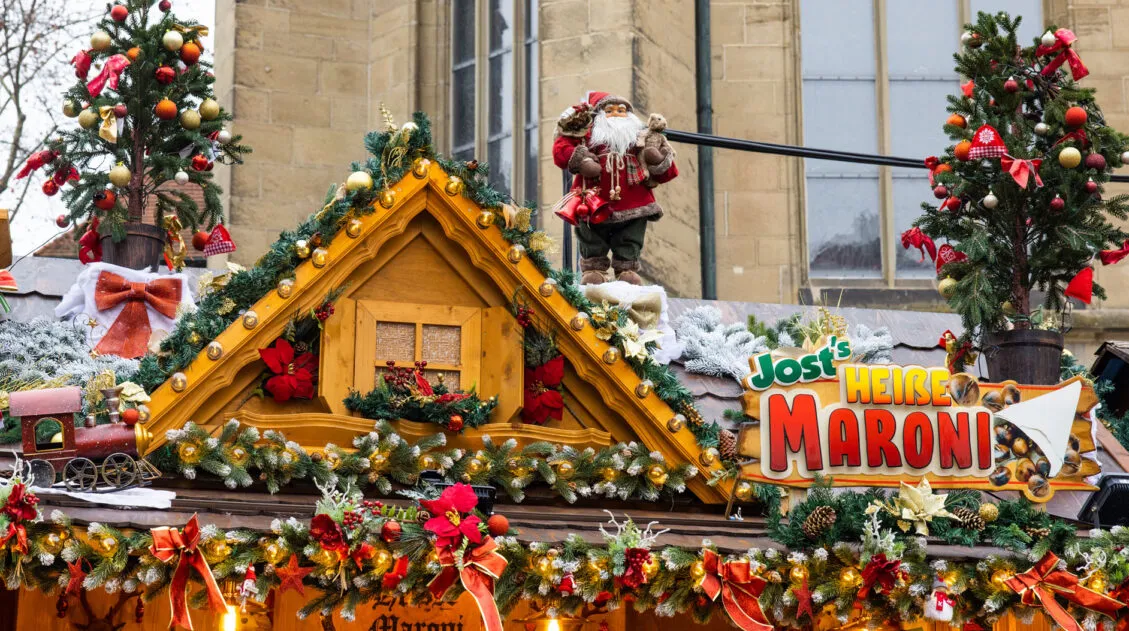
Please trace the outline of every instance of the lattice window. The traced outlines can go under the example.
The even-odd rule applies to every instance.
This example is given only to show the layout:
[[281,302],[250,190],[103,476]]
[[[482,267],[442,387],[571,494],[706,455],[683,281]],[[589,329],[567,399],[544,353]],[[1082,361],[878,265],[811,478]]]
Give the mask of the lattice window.
[[434,386],[441,381],[451,389],[467,389],[476,384],[479,378],[481,347],[481,311],[473,308],[360,301],[357,310],[354,387],[363,392],[371,388],[387,370],[387,362],[393,361],[402,366],[426,360],[425,376]]

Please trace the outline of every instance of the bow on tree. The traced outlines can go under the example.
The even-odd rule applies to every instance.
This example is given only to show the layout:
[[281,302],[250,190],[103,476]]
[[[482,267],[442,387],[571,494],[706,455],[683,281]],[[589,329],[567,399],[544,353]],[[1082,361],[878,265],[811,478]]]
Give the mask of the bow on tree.
[[1045,56],[1059,53],[1057,57],[1043,67],[1041,74],[1045,77],[1052,75],[1064,62],[1069,65],[1073,79],[1077,81],[1088,75],[1089,71],[1072,47],[1077,38],[1071,30],[1064,28],[1060,28],[1053,34],[1055,41],[1051,46],[1041,45],[1036,49],[1036,55]]
[[1086,609],[1114,618],[1119,610],[1125,607],[1125,603],[1106,595],[1080,585],[1078,577],[1065,570],[1056,569],[1060,559],[1052,552],[1047,552],[1031,569],[1007,580],[1005,584],[1018,594],[1022,603],[1029,607],[1039,606],[1060,626],[1066,631],[1083,631],[1081,626],[1056,599],[1057,596]]
[[191,630],[193,629],[187,606],[187,586],[191,569],[194,568],[203,580],[206,588],[207,600],[211,609],[215,611],[226,611],[227,605],[203,554],[198,548],[200,529],[197,515],[193,514],[182,531],[175,528],[161,527],[151,529],[153,543],[149,550],[152,555],[165,563],[176,561],[176,565],[169,588],[169,593],[172,615],[170,627],[179,626]]
[[914,227],[905,231],[901,236],[903,247],[907,249],[914,247],[918,248],[921,252],[921,261],[925,261],[925,254],[928,253],[931,259],[936,258],[937,252],[936,247],[932,239],[923,233],[919,227]]
[[1008,156],[1003,156],[1000,160],[1001,168],[1012,176],[1017,185],[1022,189],[1026,189],[1029,181],[1029,177],[1033,174],[1036,185],[1040,187],[1044,185],[1039,175],[1039,170],[1042,160],[1040,159],[1019,159]]
[[177,308],[181,300],[181,281],[174,278],[160,278],[147,282],[130,282],[118,274],[104,270],[100,274],[95,287],[94,300],[98,311],[106,311],[124,303],[124,307],[110,328],[97,345],[96,350],[103,355],[112,354],[127,358],[136,358],[146,353],[152,332],[148,312],[149,307],[170,319],[175,317]]
[[774,627],[767,619],[761,607],[758,599],[767,584],[765,580],[753,574],[748,560],[741,560],[722,562],[719,554],[711,550],[705,550],[703,554],[705,573],[700,584],[706,596],[713,600],[721,596],[724,608],[736,626],[744,631],[771,631]]
[[486,631],[502,631],[503,627],[499,610],[494,599],[494,583],[502,574],[509,562],[497,551],[499,546],[491,537],[485,536],[481,545],[472,545],[467,548],[461,560],[456,557],[456,552],[449,547],[441,547],[438,551],[441,570],[428,585],[433,598],[441,599],[454,584],[456,579],[460,579],[463,586],[474,598],[482,615]]
[[52,162],[58,157],[57,153],[51,150],[41,150],[30,155],[25,164],[16,175],[16,179],[22,179],[26,177],[31,173]]
[[87,87],[89,94],[93,97],[98,97],[101,93],[103,89],[107,87],[112,90],[117,90],[120,76],[131,63],[127,56],[120,54],[116,54],[109,58],[105,63],[101,71],[92,79],[88,82]]
[[1098,255],[1103,265],[1110,265],[1118,263],[1129,255],[1129,240],[1125,240],[1121,248],[1116,250],[1101,250]]

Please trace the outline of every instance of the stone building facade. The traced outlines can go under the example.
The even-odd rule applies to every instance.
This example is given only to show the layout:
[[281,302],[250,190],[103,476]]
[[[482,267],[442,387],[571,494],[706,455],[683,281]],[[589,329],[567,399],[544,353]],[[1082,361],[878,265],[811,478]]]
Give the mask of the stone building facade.
[[[469,151],[483,160],[496,147],[520,147],[534,157],[511,156],[511,184],[546,209],[561,195],[562,179],[548,152],[557,115],[591,88],[629,96],[639,112],[662,111],[672,128],[694,131],[696,122],[693,0],[217,0],[217,74],[223,98],[236,117],[235,127],[256,150],[247,163],[229,170],[229,222],[243,263],[255,261],[277,234],[320,206],[328,183],[343,180],[352,161],[363,158],[362,134],[381,125],[381,102],[401,121],[416,109],[431,115],[439,151]],[[904,7],[903,0],[841,0],[866,10],[862,29],[845,25],[830,38],[813,36],[825,0],[734,0],[711,2],[711,43],[714,134],[754,140],[896,154],[904,134],[897,129],[896,60],[899,30],[890,20]],[[872,249],[877,267],[862,276],[813,270],[813,233],[824,225],[806,199],[813,186],[802,159],[715,150],[717,282],[720,299],[761,302],[849,304],[855,306],[931,309],[941,306],[929,277],[905,275],[895,236],[904,220],[899,175],[875,170],[876,204]],[[951,46],[956,47],[960,25],[980,8],[1041,12],[1036,21],[1072,28],[1080,39],[1076,48],[1092,72],[1084,83],[1096,87],[1109,123],[1129,132],[1129,0],[941,0],[953,3]],[[700,296],[698,241],[698,166],[695,146],[677,145],[681,176],[658,192],[667,216],[649,231],[643,270],[678,296]],[[856,114],[847,110],[836,124],[814,128],[811,115],[805,123],[805,81],[828,79],[805,70],[804,50],[834,55],[861,44],[877,58],[868,80],[874,84],[875,138],[857,147],[835,145],[856,126]],[[1102,338],[1129,333],[1129,264],[1098,270],[1099,281],[1110,289],[1111,299],[1074,314],[1073,346],[1080,351]],[[514,123],[496,134],[490,91],[510,100],[498,108]],[[502,45],[490,15],[503,10],[512,39]],[[493,68],[506,68],[508,80],[495,86],[484,76]],[[541,225],[559,238],[561,223],[550,216]]]

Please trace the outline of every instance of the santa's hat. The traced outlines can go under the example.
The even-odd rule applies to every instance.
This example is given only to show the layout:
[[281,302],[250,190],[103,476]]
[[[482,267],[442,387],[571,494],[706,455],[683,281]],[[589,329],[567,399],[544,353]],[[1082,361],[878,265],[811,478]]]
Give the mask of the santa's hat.
[[233,252],[236,250],[236,246],[223,224],[218,224],[212,231],[205,245],[204,252],[205,256],[214,256],[220,254]]
[[974,134],[969,152],[970,158],[975,159],[1003,157],[1007,152],[1006,147],[1003,140],[998,131],[989,125],[984,124]]
[[633,107],[628,100],[618,96],[612,95],[606,92],[596,91],[589,91],[586,96],[586,102],[594,109],[599,110],[608,104],[620,104],[625,105],[628,111],[632,111]]

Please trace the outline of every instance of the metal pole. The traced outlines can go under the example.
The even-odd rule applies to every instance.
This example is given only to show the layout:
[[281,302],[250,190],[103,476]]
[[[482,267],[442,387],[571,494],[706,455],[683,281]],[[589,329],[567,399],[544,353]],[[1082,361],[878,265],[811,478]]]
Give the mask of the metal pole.
[[[698,144],[699,230],[702,299],[717,300],[716,273],[716,256],[714,198],[714,176],[712,148],[705,144]],[[710,11],[709,0],[695,0],[696,54],[696,78],[697,126],[699,134],[712,135],[712,87],[710,49]]]
[[[562,238],[562,266],[564,270],[573,271],[574,267],[574,262],[573,227],[566,222],[562,222],[563,229]],[[562,170],[563,194],[567,195],[571,189],[572,176],[567,170]]]

